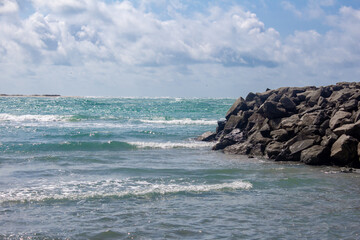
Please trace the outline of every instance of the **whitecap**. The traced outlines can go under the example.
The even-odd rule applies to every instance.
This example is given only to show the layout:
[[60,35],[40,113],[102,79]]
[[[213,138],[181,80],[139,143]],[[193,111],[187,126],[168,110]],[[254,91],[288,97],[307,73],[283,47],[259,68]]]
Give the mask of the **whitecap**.
[[18,122],[29,121],[44,122],[48,122],[65,121],[72,117],[73,116],[54,115],[33,115],[29,114],[23,115],[15,115],[11,114],[1,113],[0,116],[0,121],[13,121]]
[[239,180],[231,182],[212,184],[194,184],[193,182],[171,183],[152,183],[145,181],[136,181],[129,179],[125,180],[112,180],[90,181],[76,181],[53,183],[55,184],[44,183],[40,185],[29,187],[15,188],[0,191],[0,203],[9,202],[31,202],[51,200],[82,200],[90,198],[105,197],[123,197],[142,196],[154,194],[158,194],[162,195],[169,194],[173,194],[185,192],[201,193],[205,192],[222,191],[247,190],[251,189],[254,186],[249,182]]
[[148,119],[150,120],[144,119],[139,120],[144,123],[158,124],[175,125],[215,125],[217,124],[217,120],[207,120],[203,119],[195,120],[189,118],[186,118],[182,119],[173,119],[169,120],[163,119]]
[[128,143],[137,147],[138,148],[154,148],[163,149],[182,148],[189,148],[191,149],[204,148],[208,147],[209,148],[213,146],[215,144],[211,142],[191,141],[189,142],[128,142]]

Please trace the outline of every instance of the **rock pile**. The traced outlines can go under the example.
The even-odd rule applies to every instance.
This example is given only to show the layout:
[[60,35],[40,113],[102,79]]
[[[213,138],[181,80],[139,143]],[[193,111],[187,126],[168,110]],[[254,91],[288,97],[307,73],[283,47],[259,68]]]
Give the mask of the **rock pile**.
[[249,93],[245,99],[240,96],[226,113],[226,120],[218,122],[218,126],[215,133],[208,132],[199,137],[199,140],[208,141],[217,141],[213,149],[235,154],[245,154],[251,156],[263,156],[276,161],[299,161],[313,165],[321,165],[325,164],[354,167],[360,167],[359,157],[360,153],[360,82],[354,82],[350,83],[345,82],[323,87],[285,87],[260,93]]

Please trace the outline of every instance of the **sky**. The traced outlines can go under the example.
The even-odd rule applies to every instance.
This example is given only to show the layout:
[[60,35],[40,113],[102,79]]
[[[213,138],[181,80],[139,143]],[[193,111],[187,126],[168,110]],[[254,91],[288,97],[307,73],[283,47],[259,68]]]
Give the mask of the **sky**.
[[285,86],[322,86],[344,81],[360,81],[360,0],[354,0],[212,0],[137,0],[133,1],[109,0],[0,0],[0,93],[15,94],[59,94],[69,96],[166,97],[245,97],[248,92],[263,92],[267,88],[273,89]]

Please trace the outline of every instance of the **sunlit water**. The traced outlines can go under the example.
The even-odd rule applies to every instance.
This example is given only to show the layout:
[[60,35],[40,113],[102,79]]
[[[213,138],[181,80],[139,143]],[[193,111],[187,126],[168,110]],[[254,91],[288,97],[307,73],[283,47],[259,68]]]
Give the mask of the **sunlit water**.
[[249,159],[244,156],[234,156],[211,151],[212,144],[194,141],[195,137],[208,130],[215,130],[217,121],[223,117],[234,99],[186,99],[164,98],[155,99],[117,98],[25,98],[5,97],[0,100],[0,239],[360,239],[360,173],[343,173],[336,167],[313,167],[295,163],[277,163],[260,159]]

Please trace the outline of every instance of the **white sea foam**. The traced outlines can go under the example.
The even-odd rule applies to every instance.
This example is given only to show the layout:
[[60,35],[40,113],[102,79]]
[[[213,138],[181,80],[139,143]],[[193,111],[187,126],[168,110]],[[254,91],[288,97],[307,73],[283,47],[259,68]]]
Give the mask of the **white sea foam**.
[[3,113],[1,114],[0,115],[0,121],[14,121],[19,122],[28,121],[45,122],[49,122],[64,121],[68,120],[71,116],[53,115],[33,115],[29,114],[25,115],[16,115]]
[[163,149],[182,148],[189,148],[193,149],[200,148],[211,147],[215,144],[210,142],[191,141],[189,142],[128,142],[129,144],[134,145],[139,148],[156,148]]
[[252,184],[240,180],[231,182],[215,184],[198,184],[198,185],[188,182],[184,182],[180,184],[168,183],[150,183],[146,181],[135,181],[131,180],[114,180],[88,181],[80,182],[82,181],[61,182],[52,184],[46,183],[31,187],[15,188],[0,191],[0,203],[9,202],[30,202],[50,200],[80,200],[89,198],[104,197],[112,197],[139,196],[153,194],[159,194],[163,195],[168,194],[174,194],[184,192],[192,192],[196,193],[216,191],[232,191],[241,189],[248,190],[252,188]]
[[217,124],[217,120],[206,120],[202,119],[198,120],[193,120],[189,118],[186,118],[182,119],[174,119],[170,120],[162,119],[154,119],[148,120],[144,119],[140,120],[141,122],[146,123],[158,124],[177,125],[215,125]]

